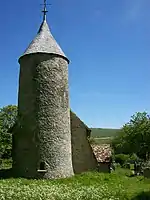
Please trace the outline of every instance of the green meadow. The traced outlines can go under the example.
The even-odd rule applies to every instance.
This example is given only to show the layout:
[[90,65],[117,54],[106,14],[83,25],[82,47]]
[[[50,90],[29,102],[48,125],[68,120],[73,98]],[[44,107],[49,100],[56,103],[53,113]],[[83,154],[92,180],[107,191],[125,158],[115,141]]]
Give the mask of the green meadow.
[[101,138],[108,137],[112,137],[116,136],[120,129],[113,129],[99,128],[91,128],[91,136],[95,138]]
[[92,172],[74,176],[75,177],[59,180],[38,180],[16,179],[0,179],[0,199],[3,200],[63,200],[127,200],[150,199],[150,180],[145,179],[141,176],[135,177],[129,176],[131,175],[131,171],[124,169],[118,168],[116,171],[110,174],[100,173],[96,172]]

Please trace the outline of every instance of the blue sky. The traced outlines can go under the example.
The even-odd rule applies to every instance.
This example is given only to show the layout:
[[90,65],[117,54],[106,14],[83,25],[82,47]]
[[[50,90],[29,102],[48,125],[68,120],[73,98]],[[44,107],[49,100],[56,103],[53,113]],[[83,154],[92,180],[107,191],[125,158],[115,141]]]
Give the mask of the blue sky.
[[[105,127],[118,128],[128,121],[133,114],[138,111],[146,111],[150,114],[150,25],[149,21],[150,17],[150,0],[84,0],[80,1],[66,0],[49,0],[52,5],[49,9],[48,17],[47,18],[53,35],[71,61],[69,68],[70,102],[72,110],[88,125],[94,127]],[[22,1],[17,0],[13,1],[1,1],[0,18],[1,29],[0,36],[0,56],[1,60],[0,69],[0,107],[10,104],[17,104],[17,97],[19,68],[18,59],[35,35],[40,25],[42,18],[41,7],[42,0],[30,0]]]

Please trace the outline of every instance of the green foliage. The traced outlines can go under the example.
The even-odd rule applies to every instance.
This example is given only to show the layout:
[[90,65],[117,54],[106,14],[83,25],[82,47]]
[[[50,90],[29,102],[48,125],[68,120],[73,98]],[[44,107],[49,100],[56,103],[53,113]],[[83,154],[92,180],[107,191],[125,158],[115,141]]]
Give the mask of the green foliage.
[[[120,164],[115,162],[114,164],[115,168],[121,168],[121,165]],[[115,159],[114,158],[114,160],[115,160]]]
[[117,135],[119,130],[120,129],[112,129],[98,128],[91,128],[91,136],[95,138],[99,138],[104,137],[102,138],[107,137],[113,137]]
[[133,154],[133,153],[137,154],[137,156],[144,160],[146,160],[150,158],[150,119],[149,115],[145,112],[141,113],[139,112],[137,113],[131,117],[131,119],[129,123],[125,124],[118,134],[118,136],[116,136],[112,142],[112,147],[113,147],[116,154],[122,154],[120,153],[127,154]]
[[134,152],[131,156],[130,154],[130,160],[129,161],[130,163],[134,163],[135,161],[138,162],[142,162],[142,161]]
[[11,127],[15,124],[17,116],[17,106],[12,105],[8,105],[8,106],[1,108],[0,109],[0,157],[3,158],[9,158],[11,157],[12,141],[12,135],[9,131]]
[[96,144],[96,142],[94,138],[92,137],[88,138],[88,139],[91,145],[92,144]]
[[150,168],[150,160],[146,161],[145,163],[143,163],[142,167],[143,169]]
[[12,179],[0,180],[0,199],[6,199],[4,200],[14,199],[20,200],[24,199],[41,200],[101,200],[129,200],[136,199],[136,197],[140,195],[142,200],[146,192],[147,193],[150,192],[150,181],[146,180],[141,177],[133,177],[131,178],[128,176],[130,172],[129,170],[119,169],[114,173],[110,174],[102,173],[87,173],[75,176],[71,178],[66,179],[54,180],[55,181],[49,180],[38,180],[16,179]]
[[115,155],[115,162],[118,163],[122,166],[128,161],[129,161],[130,157],[129,155],[123,154],[119,154]]
[[4,170],[9,169],[12,167],[12,159],[11,158],[9,159],[1,159],[0,169],[6,169]]
[[123,168],[123,166],[127,166],[128,164],[132,164],[136,161],[137,162],[141,162],[141,159],[135,154],[130,155],[128,154],[116,154],[115,156],[114,154],[114,159],[116,163],[119,163]]

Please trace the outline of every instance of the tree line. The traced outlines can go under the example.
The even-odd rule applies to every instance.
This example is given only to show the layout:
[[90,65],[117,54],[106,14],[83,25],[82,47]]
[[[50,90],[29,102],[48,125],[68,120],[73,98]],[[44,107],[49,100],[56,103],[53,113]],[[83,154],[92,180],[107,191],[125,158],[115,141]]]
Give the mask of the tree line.
[[9,105],[2,108],[0,108],[0,158],[4,159],[8,159],[11,158],[12,148],[12,133],[9,132],[10,128],[12,128],[15,123],[17,119],[17,106],[13,105]]
[[148,161],[150,158],[150,116],[145,112],[137,112],[131,117],[130,121],[123,126],[120,131],[114,139],[113,138],[112,145],[115,154],[126,154],[130,155],[135,154],[141,159],[144,161]]

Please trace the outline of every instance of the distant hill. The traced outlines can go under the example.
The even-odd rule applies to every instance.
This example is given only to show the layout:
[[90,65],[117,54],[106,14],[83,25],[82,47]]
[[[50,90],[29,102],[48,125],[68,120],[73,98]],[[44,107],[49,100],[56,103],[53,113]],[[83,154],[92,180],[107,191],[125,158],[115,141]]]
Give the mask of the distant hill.
[[101,138],[108,137],[112,137],[116,136],[120,129],[112,129],[98,128],[91,128],[91,136],[95,138]]

